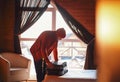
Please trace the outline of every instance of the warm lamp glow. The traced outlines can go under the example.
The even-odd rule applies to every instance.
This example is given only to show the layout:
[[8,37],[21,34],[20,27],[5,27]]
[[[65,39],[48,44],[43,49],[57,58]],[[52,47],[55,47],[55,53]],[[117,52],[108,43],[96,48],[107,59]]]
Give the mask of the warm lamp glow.
[[97,49],[97,53],[99,56],[97,57],[100,57],[99,65],[98,70],[99,70],[98,75],[98,82],[120,82],[120,63],[119,65],[120,59],[120,35],[119,37],[120,33],[120,0],[97,0],[96,7],[96,41]]
[[117,41],[114,43],[119,42],[120,42],[120,38],[117,37],[120,35],[120,1],[110,1],[112,0],[108,1],[110,0],[106,1],[106,0],[104,1],[98,1],[99,3],[97,7],[97,13],[98,11],[97,16],[98,21],[97,22],[97,26],[98,28],[97,33],[101,38],[106,39],[107,43],[110,42],[110,43],[112,42],[113,44],[113,40],[111,40],[111,38],[114,38],[114,41]]

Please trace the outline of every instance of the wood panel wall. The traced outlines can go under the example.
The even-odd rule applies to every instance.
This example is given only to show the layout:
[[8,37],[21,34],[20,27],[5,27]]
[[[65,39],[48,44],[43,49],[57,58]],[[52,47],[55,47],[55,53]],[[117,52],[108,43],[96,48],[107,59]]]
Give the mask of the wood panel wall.
[[15,4],[14,6],[15,1],[13,0],[1,0],[0,5],[0,52],[3,52],[8,51],[13,52],[14,50],[14,40],[13,36],[14,30],[14,23],[15,15],[14,17],[15,13]]

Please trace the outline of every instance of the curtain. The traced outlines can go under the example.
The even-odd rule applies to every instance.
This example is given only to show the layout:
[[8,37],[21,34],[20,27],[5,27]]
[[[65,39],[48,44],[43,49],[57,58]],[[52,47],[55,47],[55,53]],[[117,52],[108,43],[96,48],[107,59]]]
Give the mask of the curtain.
[[79,38],[84,42],[88,44],[94,37],[94,35],[93,35],[87,31],[87,29],[75,19],[73,19],[75,18],[71,16],[63,7],[59,5],[59,2],[58,4],[55,0],[54,2],[57,8],[63,17],[63,18],[67,24],[68,24],[70,28],[78,37]]
[[19,38],[19,34],[23,33],[25,31],[37,21],[41,16],[47,8],[50,3],[50,0],[16,0],[15,7],[16,5],[15,19],[15,23],[14,36],[15,34],[14,39],[14,44],[15,52],[17,53],[21,53],[20,43]]

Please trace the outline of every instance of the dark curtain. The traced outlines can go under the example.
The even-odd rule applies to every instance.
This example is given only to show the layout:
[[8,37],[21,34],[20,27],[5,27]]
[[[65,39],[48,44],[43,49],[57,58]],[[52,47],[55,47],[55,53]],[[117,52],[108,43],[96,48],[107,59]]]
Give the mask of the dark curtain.
[[55,0],[54,1],[54,2],[57,8],[61,14],[66,23],[67,23],[72,31],[76,34],[78,38],[82,40],[84,42],[88,44],[94,37],[94,35],[93,35],[87,31],[83,25],[79,23],[76,19],[73,19],[75,18],[71,16],[64,8],[59,5],[59,3],[55,2]]
[[86,54],[86,58],[84,68],[84,69],[88,70],[86,69],[96,69],[97,67],[96,63],[95,59],[96,61],[95,48],[95,39],[94,39],[90,41],[87,47]]
[[21,53],[20,43],[19,38],[19,34],[23,33],[25,31],[37,21],[41,16],[47,8],[50,3],[50,0],[16,0],[15,7],[16,5],[15,10],[15,21],[14,36],[15,34],[14,39],[14,48],[16,49],[14,49],[16,53]]

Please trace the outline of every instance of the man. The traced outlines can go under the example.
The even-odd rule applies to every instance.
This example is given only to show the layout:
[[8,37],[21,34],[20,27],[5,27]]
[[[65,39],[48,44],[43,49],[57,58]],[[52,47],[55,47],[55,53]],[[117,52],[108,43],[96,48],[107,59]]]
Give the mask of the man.
[[47,67],[51,68],[55,67],[54,66],[50,61],[48,57],[52,51],[53,53],[54,57],[53,55],[55,61],[58,61],[58,55],[57,48],[58,40],[62,40],[60,39],[65,38],[66,34],[66,30],[65,32],[64,28],[60,28],[55,31],[45,31],[42,33],[41,34],[35,42],[30,49],[31,52],[34,60],[35,67],[37,78],[37,82],[42,82],[42,80],[43,80],[46,73],[46,64],[47,66]]

